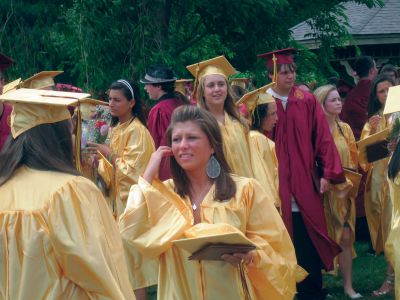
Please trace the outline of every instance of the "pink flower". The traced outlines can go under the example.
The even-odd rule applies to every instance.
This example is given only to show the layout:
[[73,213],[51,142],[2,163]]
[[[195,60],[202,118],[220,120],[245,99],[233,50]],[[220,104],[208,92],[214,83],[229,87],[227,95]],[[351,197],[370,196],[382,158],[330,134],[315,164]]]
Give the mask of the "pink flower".
[[109,127],[104,121],[105,125],[104,123],[100,128],[100,133],[102,136],[106,136],[108,133]]

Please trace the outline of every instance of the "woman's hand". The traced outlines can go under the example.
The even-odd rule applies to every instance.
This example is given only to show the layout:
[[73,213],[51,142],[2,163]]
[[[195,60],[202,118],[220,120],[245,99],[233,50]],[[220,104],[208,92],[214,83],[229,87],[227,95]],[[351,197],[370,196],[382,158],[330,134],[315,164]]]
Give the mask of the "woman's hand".
[[326,179],[325,178],[321,178],[320,181],[320,193],[322,194],[330,190],[331,189],[331,185],[330,182]]
[[172,151],[170,147],[166,146],[160,146],[152,155],[149,162],[143,175],[143,177],[147,182],[152,183],[153,179],[158,178],[159,169],[161,161],[163,157],[172,156]]
[[225,254],[221,256],[222,259],[227,262],[236,267],[237,266],[241,264],[242,262],[247,265],[248,264],[252,262],[253,258],[253,255],[250,250],[249,252],[243,253],[235,253],[231,255],[229,254]]
[[372,134],[376,133],[377,129],[382,117],[378,115],[376,115],[372,116],[369,120],[369,122],[371,129],[370,134]]
[[89,152],[95,151],[94,152],[98,151],[102,153],[106,158],[108,158],[112,152],[110,147],[104,144],[99,144],[91,142],[88,142],[87,144],[88,146],[84,149],[87,149],[88,153]]

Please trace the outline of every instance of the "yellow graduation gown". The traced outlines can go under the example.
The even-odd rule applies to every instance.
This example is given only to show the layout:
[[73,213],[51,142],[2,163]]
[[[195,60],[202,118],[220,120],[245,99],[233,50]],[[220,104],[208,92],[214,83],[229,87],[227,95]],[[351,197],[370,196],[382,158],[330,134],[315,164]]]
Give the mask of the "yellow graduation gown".
[[115,204],[115,215],[118,217],[124,211],[130,187],[137,182],[139,177],[144,171],[149,161],[152,154],[155,150],[153,140],[147,128],[137,118],[118,125],[111,130],[110,147],[113,153],[119,157],[115,161],[115,166],[111,169],[104,166],[104,160],[99,160],[99,174],[108,182],[113,181],[111,185],[111,196]]
[[400,236],[400,175],[398,174],[394,181],[389,181],[390,195],[393,202],[393,206],[391,228],[385,247],[385,252],[386,256],[393,267],[395,272],[395,281],[394,285],[396,288],[396,299],[400,300]]
[[78,299],[135,299],[130,286],[120,235],[116,224],[101,193],[91,181],[83,177],[50,171],[40,171],[21,166],[6,183],[0,186],[0,295],[0,299]]
[[[384,249],[384,245],[386,241],[390,228],[392,209],[387,178],[387,171],[389,158],[385,158],[369,164],[366,162],[360,160],[360,164],[366,172],[368,171],[365,190],[364,199],[367,220],[373,247],[377,254],[381,253]],[[361,140],[369,136],[371,129],[369,123],[366,123],[361,134]],[[387,129],[389,125],[385,118],[382,118],[378,126],[377,132]]]
[[[353,185],[347,177],[346,182],[335,186],[332,190],[324,194],[324,208],[328,231],[329,236],[339,244],[340,242],[344,227],[346,223],[350,227],[354,241],[355,235],[355,224],[356,220],[355,199],[355,195],[348,193]],[[332,134],[343,167],[353,169],[357,169],[358,165],[358,154],[355,139],[352,131],[349,125],[343,122],[339,122],[340,130],[336,125],[334,128]],[[335,270],[337,265],[337,258],[335,264]],[[353,250],[353,256],[355,256],[354,248]]]
[[225,111],[225,116],[224,123],[219,123],[219,125],[223,139],[223,149],[227,162],[231,169],[232,173],[245,177],[254,178],[253,171],[251,165],[248,137],[248,133],[246,129],[241,123],[230,116]]
[[[102,158],[99,162],[99,173],[103,178],[106,183],[109,183],[110,193],[110,204],[117,219],[123,213],[131,186],[137,183],[139,176],[143,174],[152,154],[155,150],[153,139],[146,127],[137,118],[118,125],[111,130],[110,145],[112,152],[118,156],[113,167],[106,163]],[[136,289],[153,285],[157,283],[158,271],[158,261],[145,258],[133,248],[124,243],[130,280],[133,289]],[[141,272],[135,271],[140,269]]]
[[[278,162],[275,151],[275,144],[272,140],[268,139],[265,135],[255,130],[251,130],[249,133],[250,150],[251,154],[252,168],[256,174],[263,172],[267,176],[269,185],[266,187],[271,193],[275,201],[275,206],[280,208],[281,202],[279,196],[279,187],[278,166]],[[260,155],[264,163],[261,165],[258,155]]]
[[[202,299],[244,299],[243,290],[238,269],[223,261],[188,261],[189,253],[174,245],[172,241],[182,238],[186,230],[194,228],[192,209],[189,199],[179,197],[174,191],[173,180],[163,182],[156,180],[151,185],[140,177],[138,185],[133,186],[130,193],[127,207],[119,222],[120,230],[123,239],[148,257],[157,257],[160,263],[158,287],[158,299],[180,300],[185,299],[197,300]],[[298,268],[292,243],[284,224],[273,204],[265,198],[264,191],[256,180],[232,175],[237,187],[236,194],[228,201],[218,202],[213,199],[214,185],[209,191],[200,206],[201,223],[231,225],[239,230],[260,247],[254,254],[253,262],[247,266],[246,278],[252,299],[293,299],[296,289],[295,285]]]

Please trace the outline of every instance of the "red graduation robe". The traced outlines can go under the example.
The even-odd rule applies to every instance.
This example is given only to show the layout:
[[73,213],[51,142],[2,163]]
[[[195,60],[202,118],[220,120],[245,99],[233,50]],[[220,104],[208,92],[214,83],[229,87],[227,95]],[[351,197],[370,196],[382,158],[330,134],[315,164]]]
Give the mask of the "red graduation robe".
[[284,110],[281,101],[277,98],[278,122],[272,134],[272,138],[275,142],[278,161],[279,185],[279,193],[282,203],[282,216],[288,230],[292,235],[292,196],[295,198],[309,235],[326,269],[329,270],[333,268],[333,258],[342,250],[328,235],[323,206],[322,197],[314,188],[312,177],[312,171],[317,160],[322,170],[322,176],[326,179],[337,183],[345,181],[339,156],[323,111],[313,94],[302,91],[294,86],[289,95],[286,110]]
[[[165,134],[167,129],[170,124],[173,111],[178,107],[184,103],[175,97],[171,94],[165,94],[160,98],[158,103],[151,109],[149,113],[147,122],[149,131],[153,138],[155,145],[156,150],[159,146],[163,146],[167,145]],[[171,178],[171,174],[168,156],[161,161],[159,175],[159,179],[163,181]]]
[[356,141],[360,140],[361,133],[364,126],[368,119],[368,101],[371,87],[372,83],[371,80],[364,79],[359,81],[355,88],[352,89],[348,94],[344,103],[342,111],[340,117],[342,121],[349,124],[353,131]]
[[5,143],[5,142],[10,134],[11,131],[10,126],[12,107],[11,105],[4,103],[3,111],[1,115],[0,116],[0,153]]

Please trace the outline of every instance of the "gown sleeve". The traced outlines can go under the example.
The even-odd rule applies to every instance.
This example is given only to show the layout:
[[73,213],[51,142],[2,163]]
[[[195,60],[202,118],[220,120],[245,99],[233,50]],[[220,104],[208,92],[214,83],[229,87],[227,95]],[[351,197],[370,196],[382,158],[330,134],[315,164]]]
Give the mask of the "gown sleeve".
[[144,171],[150,159],[151,155],[154,151],[154,144],[149,134],[146,134],[147,129],[136,127],[135,130],[130,131],[129,141],[125,147],[122,155],[115,160],[116,184],[120,192],[123,192],[122,199],[126,199],[132,183],[138,181],[139,177]]
[[55,250],[55,254],[66,277],[82,288],[91,299],[135,299],[130,286],[128,276],[122,244],[117,226],[101,193],[90,180],[80,177],[76,177],[54,195],[48,207],[49,236]]
[[176,193],[166,186],[160,181],[156,179],[150,184],[140,177],[137,185],[132,186],[128,199],[127,206],[119,221],[119,226],[122,238],[125,243],[135,248],[145,256],[149,258],[155,258],[169,249],[172,245],[172,241],[183,235],[181,234],[193,224],[193,217],[189,208]]
[[256,251],[254,257],[253,262],[247,266],[248,275],[254,287],[259,299],[263,299],[263,295],[270,295],[272,299],[293,299],[296,292],[296,281],[300,281],[306,276],[306,272],[297,265],[294,248],[292,242],[283,222],[278,212],[270,201],[265,198],[263,189],[256,180],[251,180],[251,183],[244,189],[243,198],[248,209],[248,219],[245,235],[258,245],[262,249]]

